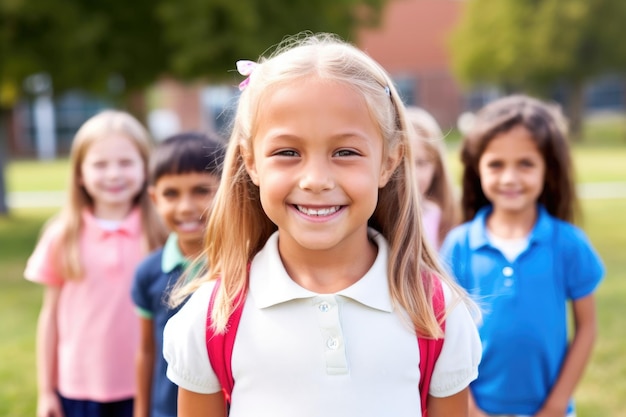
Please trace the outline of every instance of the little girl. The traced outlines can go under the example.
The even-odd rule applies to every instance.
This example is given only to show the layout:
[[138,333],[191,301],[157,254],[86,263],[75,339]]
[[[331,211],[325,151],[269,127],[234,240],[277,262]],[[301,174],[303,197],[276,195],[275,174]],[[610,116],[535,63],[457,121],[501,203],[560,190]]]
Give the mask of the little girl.
[[[443,244],[442,254],[458,280],[484,307],[484,321],[480,329],[484,350],[478,379],[471,384],[472,401],[471,416],[501,415],[518,416],[575,416],[571,396],[589,360],[596,334],[594,293],[604,274],[603,265],[583,232],[572,224],[576,203],[571,159],[562,115],[554,108],[536,99],[521,95],[514,95],[491,102],[479,112],[471,130],[464,139],[461,156],[463,166],[462,206],[466,223],[452,230]],[[574,335],[568,342],[567,301],[571,301]]]
[[457,202],[446,162],[446,151],[444,147],[443,134],[438,124],[432,115],[421,108],[410,106],[407,110],[407,117],[416,133],[411,138],[411,143],[417,176],[418,187],[421,195],[422,219],[424,227],[424,233],[437,250],[447,234],[457,223]]
[[244,81],[220,185],[208,223],[206,244],[209,274],[180,291],[179,298],[195,288],[194,294],[165,327],[164,355],[168,363],[168,377],[179,386],[179,416],[224,416],[225,402],[216,373],[207,356],[207,311],[216,282],[220,278],[209,320],[216,335],[228,333],[227,323],[233,310],[242,302],[243,309],[232,352],[232,375],[234,379],[229,416],[421,416],[419,353],[416,333],[430,338],[444,335],[433,310],[432,297],[436,279],[443,282],[447,308],[445,312],[445,341],[431,378],[427,409],[431,417],[465,415],[469,382],[475,378],[480,355],[478,335],[463,292],[442,272],[430,247],[424,243],[405,112],[397,92],[383,68],[358,49],[331,36],[321,34],[290,38],[274,55],[258,64],[239,61],[238,68],[251,76]]
[[45,285],[43,300],[37,331],[38,417],[107,416],[132,416],[132,400],[135,392],[134,357],[138,341],[138,325],[130,295],[130,288],[135,268],[148,251],[162,245],[165,237],[164,229],[154,211],[147,192],[146,174],[150,145],[148,133],[136,119],[124,112],[110,110],[92,116],[77,132],[72,145],[70,158],[71,166],[68,200],[59,215],[49,222],[26,266],[25,278]]

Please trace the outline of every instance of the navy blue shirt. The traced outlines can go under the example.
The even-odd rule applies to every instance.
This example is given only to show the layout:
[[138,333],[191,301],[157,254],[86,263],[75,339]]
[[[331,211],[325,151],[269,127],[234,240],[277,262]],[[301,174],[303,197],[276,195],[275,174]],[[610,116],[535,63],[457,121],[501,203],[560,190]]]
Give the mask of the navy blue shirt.
[[[568,348],[567,302],[590,295],[596,288],[604,275],[603,264],[582,230],[573,225],[555,218],[542,206],[538,206],[538,218],[530,235],[527,249],[511,262],[497,249],[490,244],[486,229],[486,220],[492,209],[488,206],[480,210],[472,221],[461,225],[451,231],[442,245],[441,254],[451,273],[470,294],[483,310],[483,322],[479,328],[483,349],[483,357],[479,367],[479,376],[470,386],[479,408],[491,414],[511,414],[534,415],[547,397],[558,376]],[[570,401],[569,412],[573,411],[573,405]]]
[[177,397],[178,387],[166,377],[167,363],[163,356],[163,330],[167,321],[179,310],[180,306],[173,309],[168,306],[167,298],[172,287],[177,281],[186,267],[187,262],[180,252],[176,235],[171,234],[164,247],[151,253],[137,268],[131,292],[132,297],[140,315],[153,321],[155,349],[155,358],[151,398],[151,417],[175,417],[177,413]]

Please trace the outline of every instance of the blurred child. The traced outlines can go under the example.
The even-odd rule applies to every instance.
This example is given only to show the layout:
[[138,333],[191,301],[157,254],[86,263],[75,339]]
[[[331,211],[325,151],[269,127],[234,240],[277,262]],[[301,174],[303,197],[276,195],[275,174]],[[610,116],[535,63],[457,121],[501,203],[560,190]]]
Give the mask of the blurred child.
[[134,417],[175,417],[177,406],[177,387],[166,378],[166,363],[162,355],[163,339],[163,329],[167,321],[178,309],[169,308],[167,301],[169,291],[184,272],[202,252],[206,220],[219,183],[224,154],[224,146],[220,140],[210,138],[204,134],[188,132],[171,136],[158,145],[152,154],[149,183],[149,192],[157,210],[171,233],[164,247],[157,250],[141,263],[137,270],[132,289],[132,297],[140,314],[141,340],[137,356],[137,371],[138,391],[136,396]]
[[[226,156],[224,172],[207,228],[208,273],[180,290],[179,299],[196,290],[178,313],[168,321],[164,333],[164,355],[168,363],[168,377],[179,386],[179,416],[224,416],[225,400],[214,363],[222,361],[231,370],[235,385],[230,396],[230,417],[253,416],[416,416],[427,410],[431,417],[464,415],[467,410],[468,385],[475,377],[481,351],[476,327],[464,301],[470,299],[441,270],[431,246],[424,243],[413,163],[408,157],[409,137],[404,107],[386,71],[363,52],[327,34],[292,37],[273,56],[258,63],[238,62],[239,71],[251,75],[244,83]],[[434,309],[433,293],[442,288],[445,293],[445,342],[431,375],[420,375],[420,352],[417,334],[430,339],[444,336]],[[231,361],[226,354],[217,358],[207,355],[208,345],[216,337],[235,337]],[[228,324],[236,308],[241,314],[237,330]],[[431,376],[430,388],[420,390],[421,376]]]
[[137,346],[139,330],[129,295],[134,270],[147,253],[164,243],[165,232],[151,204],[146,185],[147,164],[150,148],[150,140],[147,131],[135,118],[125,112],[109,110],[95,115],[83,124],[76,134],[71,149],[70,160],[71,168],[67,202],[58,216],[50,221],[29,260],[24,274],[26,278],[45,285],[43,300],[37,331],[38,417],[132,416],[135,381],[133,370],[133,359]]
[[[462,145],[463,181],[462,207],[466,223],[452,230],[443,244],[442,253],[460,284],[484,306],[484,321],[480,329],[484,350],[478,378],[471,386],[472,397],[471,416],[501,415],[518,416],[575,416],[572,396],[588,362],[597,332],[594,293],[604,274],[603,265],[584,233],[572,223],[576,205],[576,197],[571,158],[562,115],[557,109],[531,97],[516,95],[497,100],[485,106],[478,114]],[[567,302],[571,302],[574,335],[568,340]]]
[[421,194],[422,220],[424,227],[424,233],[437,250],[447,234],[457,223],[457,202],[447,166],[443,135],[439,125],[431,114],[419,107],[408,107],[406,116],[416,132],[411,139],[411,143],[416,170],[418,187]]

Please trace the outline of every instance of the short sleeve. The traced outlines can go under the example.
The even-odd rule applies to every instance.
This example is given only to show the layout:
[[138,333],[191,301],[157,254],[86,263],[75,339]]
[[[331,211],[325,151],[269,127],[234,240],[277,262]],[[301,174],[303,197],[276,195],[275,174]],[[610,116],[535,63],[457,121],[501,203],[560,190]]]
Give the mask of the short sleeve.
[[53,249],[59,240],[60,236],[60,229],[56,223],[51,223],[49,227],[45,228],[31,255],[28,259],[24,273],[24,277],[29,280],[35,282],[48,285],[52,285],[59,286],[64,284],[64,278],[58,272],[55,266],[56,262],[54,258],[54,253]]
[[[133,302],[140,317],[151,319],[153,316],[153,306],[150,293],[150,286],[153,280],[159,276],[155,276],[154,264],[160,260],[159,254],[161,250],[158,250],[150,255],[140,263],[135,272],[131,288],[131,295]],[[156,272],[157,274],[160,270],[159,268]]]
[[566,237],[565,243],[569,246],[566,253],[565,262],[565,275],[568,298],[575,300],[586,296],[595,291],[605,274],[605,269],[601,259],[582,230],[576,227],[571,227],[571,233],[574,235]]
[[482,347],[476,325],[465,303],[453,298],[450,288],[444,284],[444,291],[447,306],[457,303],[446,318],[444,343],[439,357],[434,367],[429,394],[435,397],[446,397],[456,394],[468,386],[478,375],[478,368],[482,355]]
[[206,315],[214,282],[209,282],[199,287],[184,305],[167,323],[164,330],[164,336],[163,355],[168,364],[167,371],[167,377],[175,384],[189,391],[204,394],[211,394],[221,391],[221,386],[210,364],[206,344]]

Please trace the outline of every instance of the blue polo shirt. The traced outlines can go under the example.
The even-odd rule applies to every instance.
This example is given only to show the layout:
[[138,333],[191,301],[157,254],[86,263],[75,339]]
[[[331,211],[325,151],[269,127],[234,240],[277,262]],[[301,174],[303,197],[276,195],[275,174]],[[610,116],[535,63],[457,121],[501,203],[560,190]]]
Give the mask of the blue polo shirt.
[[166,377],[167,364],[162,354],[163,346],[163,330],[168,319],[176,313],[180,307],[173,309],[167,305],[167,298],[170,290],[188,265],[188,261],[182,254],[178,245],[178,239],[176,234],[170,234],[163,248],[157,250],[150,254],[137,268],[131,292],[132,298],[140,316],[153,320],[155,348],[156,355],[155,359],[151,399],[151,417],[175,417],[177,413],[177,395],[178,387]]
[[[581,298],[593,293],[604,275],[604,265],[581,229],[551,216],[543,206],[538,206],[538,218],[529,238],[528,248],[511,263],[502,253],[491,245],[487,237],[486,220],[492,209],[488,206],[480,210],[473,220],[459,226],[451,231],[442,245],[441,254],[451,273],[481,306],[484,316],[479,330],[483,347],[483,357],[479,367],[479,376],[471,385],[472,392],[480,408],[490,414],[511,414],[534,415],[547,397],[559,374],[568,346],[567,321],[567,301]],[[569,412],[573,411],[573,404],[570,400]]]

